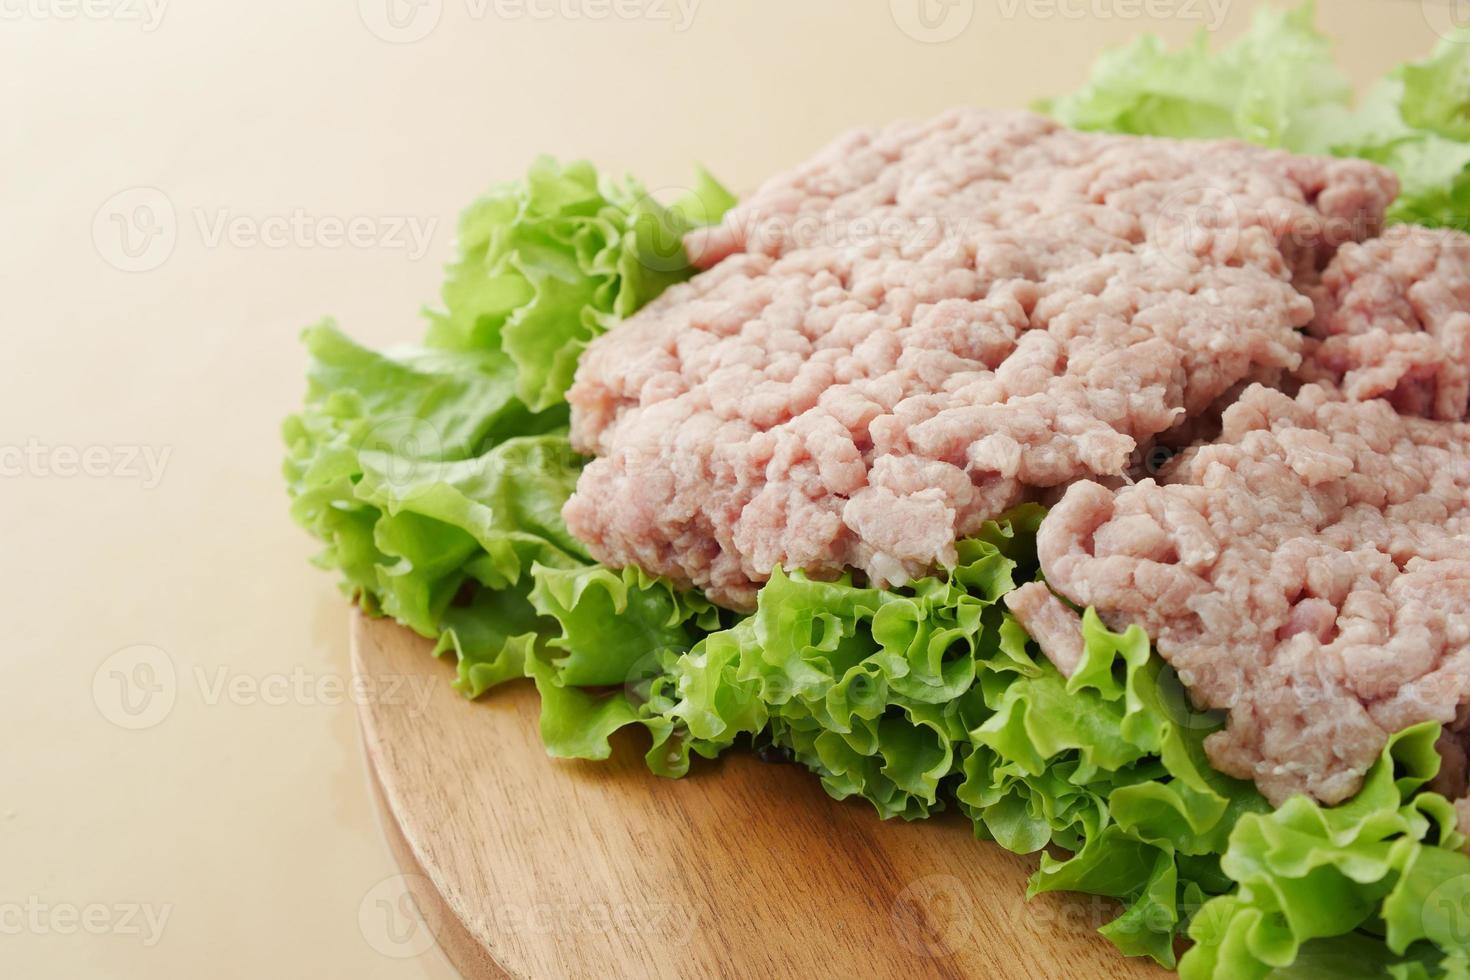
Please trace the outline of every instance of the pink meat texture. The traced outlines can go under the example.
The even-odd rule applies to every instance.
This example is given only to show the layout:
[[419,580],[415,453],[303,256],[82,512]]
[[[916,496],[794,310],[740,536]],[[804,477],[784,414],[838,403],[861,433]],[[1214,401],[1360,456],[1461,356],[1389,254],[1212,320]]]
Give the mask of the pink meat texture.
[[1391,733],[1421,721],[1453,722],[1470,695],[1470,424],[1438,422],[1397,414],[1389,401],[1350,402],[1336,391],[1309,384],[1296,398],[1254,385],[1225,414],[1220,440],[1185,454],[1161,483],[1151,479],[1116,491],[1088,481],[1073,485],[1045,519],[1037,539],[1042,565],[1051,586],[1079,605],[1094,605],[1113,626],[1141,623],[1201,708],[1229,710],[1229,726],[1206,741],[1211,760],[1221,771],[1254,781],[1273,803],[1301,791],[1332,804],[1353,795]]
[[[1206,745],[1217,768],[1255,782],[1274,803],[1300,791],[1332,804],[1353,795],[1391,732],[1427,719],[1447,723],[1439,790],[1463,798],[1470,775],[1470,235],[1403,226],[1379,233],[1398,184],[1389,172],[1363,162],[1307,158],[1240,145],[1073,133],[1033,114],[968,111],[846,136],[685,242],[701,273],[588,347],[570,394],[573,444],[593,457],[564,513],[571,530],[610,566],[636,564],[744,610],[776,564],[826,579],[856,568],[875,586],[898,584],[955,561],[954,542],[1026,499],[1054,504],[1039,533],[1043,569],[1052,588],[1078,606],[1093,606],[1113,628],[1142,624],[1202,710],[1225,709],[1229,722]],[[1007,606],[1063,673],[1072,672],[1083,654],[1078,615],[1042,584],[1007,595]],[[1200,442],[1153,479],[1134,482],[1154,448]]]
[[1398,225],[1370,242],[1344,245],[1326,270],[1320,287],[1312,291],[1318,309],[1310,331],[1318,343],[1312,343],[1304,375],[1338,382],[1352,399],[1386,397],[1402,412],[1449,420],[1464,419],[1470,411],[1470,236],[1458,232]]
[[1007,607],[1021,625],[1063,675],[1070,677],[1081,663],[1085,650],[1080,617],[1057,598],[1045,584],[1038,582],[1026,583],[1003,597]]
[[1301,365],[1302,335],[1315,310],[1306,294],[1340,243],[1375,235],[1397,185],[1388,172],[1367,163],[1306,158],[1230,143],[1193,143],[1076,133],[1032,114],[970,111],[848,135],[793,172],[768,183],[715,228],[689,237],[694,261],[710,268],[588,346],[571,392],[573,443],[593,456],[564,512],[571,530],[610,566],[636,564],[744,609],[775,564],[827,578],[856,567],[876,585],[899,584],[955,559],[954,542],[1018,503],[1084,477],[1120,478],[1159,434],[1181,425],[1248,380],[1273,382]]

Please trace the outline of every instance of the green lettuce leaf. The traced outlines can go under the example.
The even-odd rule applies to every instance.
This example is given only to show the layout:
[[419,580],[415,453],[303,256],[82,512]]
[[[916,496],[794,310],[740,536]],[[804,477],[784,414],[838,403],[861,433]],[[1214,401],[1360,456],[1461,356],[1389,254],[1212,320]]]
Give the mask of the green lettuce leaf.
[[883,817],[923,818],[955,801],[974,822],[977,835],[1024,854],[1057,845],[1071,856],[1044,855],[1031,891],[1076,890],[1121,899],[1125,910],[1102,931],[1126,952],[1174,964],[1174,944],[1192,907],[1232,886],[1217,862],[1231,828],[1241,815],[1269,809],[1252,787],[1214,772],[1204,760],[1203,741],[1219,719],[1195,712],[1140,630],[1111,634],[1091,612],[1084,617],[1085,657],[1069,680],[1040,655],[1000,600],[1017,585],[1038,578],[1033,537],[1043,511],[1028,506],[958,545],[959,562],[943,574],[880,591],[845,580],[823,583],[777,569],[758,594],[755,613],[670,660],[644,715],[661,719],[678,736],[711,749],[760,734],[817,773],[833,798],[865,798]]
[[1188,48],[1170,52],[1159,38],[1145,34],[1129,46],[1100,56],[1084,89],[1040,105],[1072,128],[1185,138],[1240,138],[1265,145],[1309,152],[1327,152],[1332,128],[1346,115],[1353,90],[1332,59],[1329,42],[1315,30],[1313,6],[1308,4],[1291,11],[1259,9],[1247,34],[1218,53],[1209,52],[1207,32],[1201,31]]
[[1470,54],[1465,50],[1470,34],[1461,34],[1441,40],[1430,59],[1402,66],[1395,75],[1402,83],[1401,109],[1404,122],[1410,127],[1439,135],[1458,142],[1470,141]]
[[544,642],[545,625],[539,618],[529,599],[530,582],[524,581],[515,587],[499,590],[473,586],[462,591],[440,617],[440,635],[434,650],[436,656],[453,654],[457,666],[456,689],[470,699],[478,698],[493,687],[526,676],[526,663]]
[[826,790],[838,800],[856,795],[871,801],[884,817],[922,818],[942,806],[942,784],[961,771],[960,745],[984,708],[975,679],[983,669],[1040,669],[1024,652],[999,653],[1005,617],[997,600],[1015,585],[1014,577],[1040,515],[1040,508],[1028,508],[959,545],[959,563],[948,575],[916,581],[902,588],[886,590],[858,587],[848,580],[821,582],[777,569],[758,595],[756,612],[732,628],[712,634],[672,664],[668,687],[675,700],[664,718],[702,741],[725,742],[769,730],[770,739],[820,775]]
[[1392,220],[1435,226],[1470,227],[1470,124],[1465,111],[1470,101],[1470,32],[1443,39],[1429,60],[1405,65],[1385,79],[1370,97],[1365,113],[1372,113],[1373,122],[1365,135],[1343,146],[1343,152],[1372,159],[1393,169],[1402,181],[1402,193],[1389,212]]
[[[489,351],[460,356],[424,349],[379,354],[357,345],[328,322],[306,330],[304,339],[312,359],[305,409],[285,422],[283,431],[289,454],[284,466],[294,518],[327,545],[317,562],[342,571],[344,588],[371,610],[380,609],[394,555],[411,549],[426,557],[413,588],[423,589],[442,576],[443,567],[468,557],[469,545],[452,527],[415,522],[411,516],[384,528],[382,506],[358,493],[366,471],[373,466],[380,485],[408,491],[433,485],[438,471],[462,465],[484,446],[517,431],[534,430],[539,421],[514,398],[514,368],[504,356]],[[433,628],[421,617],[414,617],[421,633]],[[422,595],[404,607],[425,604]]]
[[[632,182],[601,179],[588,163],[561,165],[543,157],[521,181],[500,186],[470,207],[461,221],[460,256],[448,271],[444,313],[431,314],[427,346],[375,353],[345,337],[329,320],[303,334],[311,362],[305,406],[283,425],[288,453],[284,468],[294,518],[325,543],[317,563],[341,571],[344,589],[369,612],[389,614],[460,657],[462,688],[472,694],[519,673],[531,632],[556,629],[555,621],[541,619],[532,600],[531,569],[577,569],[591,564],[584,548],[567,531],[559,515],[583,465],[566,440],[567,409],[562,397],[584,343],[692,273],[680,243],[684,231],[719,219],[734,199],[702,170],[692,191],[666,208]],[[478,627],[475,613],[492,611],[516,633]]]
[[568,533],[559,511],[574,489],[579,468],[564,434],[508,439],[476,457],[450,462],[413,461],[381,451],[360,453],[362,472],[353,492],[356,499],[377,508],[380,515],[374,530],[375,544],[383,559],[377,567],[377,591],[383,611],[429,636],[436,635],[440,615],[468,579],[495,590],[515,587],[536,563],[554,567],[576,567],[589,561],[580,543]]
[[1198,898],[1228,888],[1213,859],[1241,814],[1269,809],[1252,786],[1215,773],[1204,760],[1203,739],[1219,726],[1216,718],[1193,711],[1172,673],[1157,659],[1141,629],[1112,634],[1089,609],[1083,619],[1085,655],[1071,678],[1064,678],[1046,661],[1033,676],[1018,676],[988,699],[995,713],[970,734],[976,748],[958,795],[980,827],[1011,850],[1036,849],[1053,843],[1072,852],[1063,859],[1045,853],[1030,892],[1077,891],[1121,899],[1125,910],[1101,930],[1128,955],[1145,955],[1172,967],[1175,940]]
[[1360,157],[1385,165],[1399,176],[1403,191],[1388,213],[1391,221],[1470,229],[1470,42],[1470,32],[1444,38],[1429,59],[1404,65],[1387,75],[1356,108],[1346,78],[1334,63],[1328,40],[1314,28],[1314,6],[1308,3],[1289,11],[1261,8],[1246,36],[1217,52],[1210,52],[1204,31],[1186,48],[1172,52],[1156,37],[1144,36],[1130,46],[1100,55],[1086,86],[1038,106],[1070,126],[1081,129],[1182,138],[1236,138],[1302,153]]
[[318,563],[342,570],[344,588],[370,611],[388,613],[425,636],[438,637],[444,612],[467,581],[501,589],[514,586],[536,561],[553,567],[586,563],[585,552],[561,522],[560,508],[573,489],[581,464],[562,433],[505,438],[513,431],[534,432],[548,423],[514,399],[513,370],[505,356],[491,352],[448,353],[426,348],[379,354],[355,344],[328,323],[308,330],[304,338],[314,358],[306,408],[284,424],[289,453],[285,466],[294,517],[326,543]]
[[[1184,978],[1251,978],[1294,967],[1309,942],[1345,938],[1361,946],[1360,934],[1381,937],[1378,964],[1401,975],[1433,974],[1470,961],[1470,856],[1461,851],[1466,839],[1457,832],[1453,804],[1436,794],[1421,791],[1438,771],[1440,760],[1434,746],[1441,726],[1425,723],[1393,736],[1356,797],[1337,807],[1325,808],[1303,796],[1294,797],[1272,813],[1242,815],[1231,836],[1220,866],[1240,888],[1203,906],[1189,931],[1196,944],[1180,963]],[[1426,967],[1426,956],[1446,962]]]
[[700,224],[714,223],[733,203],[733,197],[701,169],[694,190],[673,205],[663,206],[637,182],[602,179],[586,161],[563,166],[545,156],[534,163],[525,180],[495,188],[463,213],[459,227],[459,258],[450,267],[442,295],[444,311],[430,313],[429,345],[457,351],[502,351],[515,366],[515,393],[523,403],[538,412],[562,403],[585,343],[692,273],[682,246],[682,235]]
[[692,649],[704,635],[721,628],[721,612],[698,593],[679,591],[666,580],[647,575],[634,567],[615,572],[597,564],[561,570],[538,565],[532,570],[535,582],[530,599],[537,612],[556,623],[545,645],[526,666],[542,698],[541,731],[549,753],[556,757],[602,759],[611,753],[610,735],[625,727],[643,727],[653,739],[647,758],[651,770],[666,776],[686,774],[691,750],[712,758],[729,740],[696,740],[665,716],[669,703],[664,692],[672,662]]
[[557,682],[565,686],[616,686],[633,682],[669,655],[687,653],[703,635],[720,628],[719,610],[697,593],[677,590],[667,580],[649,576],[633,566],[617,572],[597,564],[562,570],[538,565],[533,570],[536,582],[530,598],[538,612],[556,620],[561,630],[547,645],[559,654],[553,665]]
[[633,182],[601,179],[588,163],[561,165],[543,157],[522,181],[500,186],[466,210],[460,225],[460,255],[448,271],[443,312],[430,313],[427,346],[376,353],[356,344],[327,322],[304,333],[311,364],[305,406],[283,425],[288,454],[284,469],[295,518],[326,545],[317,563],[340,571],[343,588],[369,613],[388,615],[436,642],[435,653],[456,658],[456,687],[471,699],[504,682],[529,677],[542,693],[542,735],[551,755],[603,759],[618,728],[640,725],[654,736],[649,765],[666,776],[687,772],[691,752],[712,755],[726,743],[700,741],[667,719],[669,665],[705,635],[730,624],[704,598],[632,569],[616,573],[593,563],[559,516],[585,461],[569,448],[564,393],[584,344],[692,272],[680,242],[686,230],[717,221],[735,201],[711,176],[699,170],[693,190],[666,207]]

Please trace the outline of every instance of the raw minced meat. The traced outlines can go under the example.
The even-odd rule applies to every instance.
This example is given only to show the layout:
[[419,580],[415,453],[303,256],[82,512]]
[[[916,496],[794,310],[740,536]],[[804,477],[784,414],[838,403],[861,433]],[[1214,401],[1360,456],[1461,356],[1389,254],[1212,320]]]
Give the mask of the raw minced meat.
[[1021,586],[1003,596],[1006,605],[1015,618],[1064,676],[1070,677],[1081,663],[1085,650],[1080,617],[1057,598],[1046,585],[1040,582],[1032,582]]
[[1333,804],[1354,794],[1391,733],[1421,721],[1452,722],[1470,697],[1470,424],[1433,421],[1397,413],[1387,400],[1354,403],[1332,390],[1310,384],[1295,398],[1256,385],[1226,412],[1220,441],[1184,454],[1161,484],[1151,479],[1116,491],[1088,481],[1073,485],[1041,525],[1037,544],[1048,583],[1077,604],[1094,606],[1113,625],[1142,624],[1202,709],[1229,709],[1228,727],[1207,740],[1211,761],[1224,772],[1254,780],[1274,803],[1299,790]]
[[[851,134],[685,242],[701,273],[589,347],[570,395],[574,444],[593,456],[564,515],[600,561],[640,565],[743,609],[776,564],[824,578],[854,567],[882,587],[953,561],[955,541],[1024,499],[1058,500],[1038,539],[1048,582],[1078,605],[1093,605],[1113,627],[1142,624],[1203,710],[1226,709],[1229,723],[1206,744],[1219,769],[1257,783],[1274,802],[1300,790],[1332,803],[1353,794],[1391,732],[1426,719],[1447,722],[1439,789],[1458,798],[1470,787],[1470,735],[1470,448],[1470,264],[1470,237],[1404,228],[1376,237],[1397,183],[1386,171],[1363,162],[1310,159],[1245,146],[1077,134],[1030,114],[957,111],[933,121]],[[1064,674],[1074,670],[1083,653],[1078,615],[1038,582],[1007,595],[1007,606]],[[1148,451],[1198,442],[1158,479],[1129,485]]]
[[1457,231],[1400,225],[1369,241],[1344,245],[1322,275],[1321,286],[1311,290],[1318,308],[1309,332],[1321,342],[1310,345],[1305,375],[1339,383],[1351,398],[1385,397],[1402,412],[1449,420],[1464,419],[1470,411],[1470,236]]
[[1249,380],[1273,382],[1297,367],[1320,272],[1340,244],[1375,235],[1397,186],[1390,173],[1367,163],[1306,158],[1232,143],[1197,143],[1077,133],[1031,114],[956,111],[931,121],[850,134],[795,171],[770,182],[717,226],[689,237],[695,263],[711,267],[589,346],[570,394],[573,443],[593,456],[564,512],[570,528],[604,563],[641,566],[743,609],[776,564],[826,578],[857,567],[876,585],[896,584],[954,560],[954,542],[1017,503],[1082,478],[1118,479],[1158,434],[1179,426]]

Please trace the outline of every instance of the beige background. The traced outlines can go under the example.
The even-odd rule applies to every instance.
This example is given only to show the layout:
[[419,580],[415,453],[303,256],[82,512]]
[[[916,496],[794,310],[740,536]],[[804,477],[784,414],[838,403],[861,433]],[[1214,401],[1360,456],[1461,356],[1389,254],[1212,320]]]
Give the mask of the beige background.
[[[507,0],[397,0],[403,19],[388,21],[385,0],[0,0],[0,87],[7,99],[0,138],[0,332],[0,454],[0,466],[0,591],[10,627],[0,690],[0,976],[444,978],[449,968],[418,943],[386,942],[376,919],[396,884],[367,793],[346,677],[345,608],[328,578],[306,564],[314,545],[287,520],[277,427],[303,390],[299,327],[327,312],[374,344],[417,338],[416,309],[434,296],[457,210],[490,181],[516,175],[537,151],[584,156],[666,188],[703,160],[738,189],[797,159],[843,127],[967,103],[1012,106],[1077,86],[1097,49],[1151,29],[1178,40],[1222,14],[1221,38],[1239,32],[1254,3],[1198,0],[927,0],[947,41],[924,43],[897,26],[920,0],[618,0],[609,19],[590,20],[574,2]],[[1451,9],[1415,0],[1323,1],[1319,16],[1359,80],[1428,49]],[[330,222],[361,218],[356,242],[337,242]],[[420,249],[394,232],[403,222],[432,233]],[[94,474],[65,476],[77,453]],[[128,460],[149,451],[160,474]]]

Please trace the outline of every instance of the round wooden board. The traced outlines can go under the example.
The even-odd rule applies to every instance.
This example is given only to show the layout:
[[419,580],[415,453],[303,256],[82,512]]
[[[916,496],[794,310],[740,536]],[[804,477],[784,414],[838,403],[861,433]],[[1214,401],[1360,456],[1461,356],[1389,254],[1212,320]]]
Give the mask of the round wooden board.
[[1152,964],[1124,958],[1093,930],[1117,912],[1111,903],[1080,896],[1044,895],[1027,902],[1024,885],[1036,862],[974,840],[967,821],[953,814],[915,823],[881,821],[865,802],[830,800],[814,776],[797,766],[768,764],[737,750],[677,781],[653,777],[644,766],[637,737],[616,740],[613,758],[604,762],[552,761],[539,743],[537,697],[529,682],[507,685],[472,703],[451,689],[452,664],[431,657],[429,643],[392,623],[353,614],[353,654],[366,748],[384,803],[389,840],[441,945],[465,977],[788,977],[827,976],[1136,978],[1168,975]]

